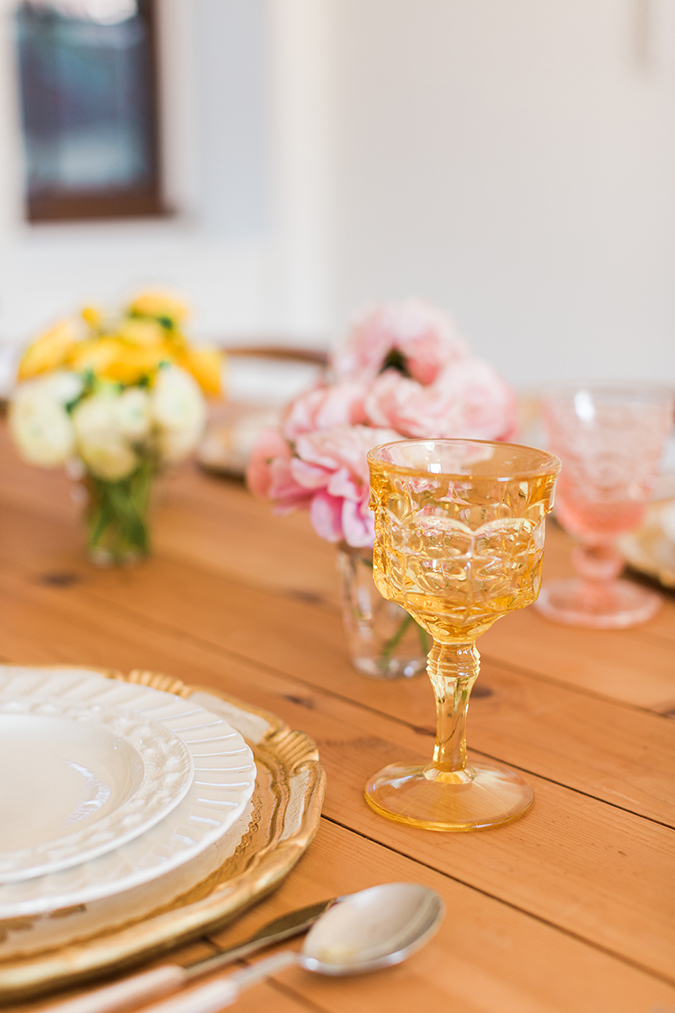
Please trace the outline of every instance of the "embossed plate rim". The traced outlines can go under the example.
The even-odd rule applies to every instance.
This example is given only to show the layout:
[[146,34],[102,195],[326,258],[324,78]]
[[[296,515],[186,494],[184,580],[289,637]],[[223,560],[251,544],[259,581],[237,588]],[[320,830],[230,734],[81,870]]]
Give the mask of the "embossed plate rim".
[[[42,994],[58,987],[85,982],[103,974],[117,973],[221,926],[273,890],[283,880],[303,854],[318,830],[325,791],[325,773],[315,745],[303,732],[293,731],[286,723],[268,711],[242,701],[212,687],[190,685],[177,678],[137,669],[126,676],[112,669],[98,669],[86,665],[88,671],[174,693],[184,699],[204,693],[229,712],[230,723],[239,722],[241,732],[253,750],[259,769],[272,769],[272,779],[268,799],[275,795],[275,818],[280,830],[269,844],[256,851],[244,844],[240,857],[243,866],[231,876],[228,862],[215,883],[210,879],[187,897],[173,902],[169,909],[150,913],[145,919],[109,933],[97,934],[78,943],[21,960],[12,960],[0,963],[0,1001],[9,1002]],[[40,666],[51,669],[78,666]]]
[[[112,683],[101,677],[102,673],[86,666],[31,666],[1,665],[0,677],[21,671],[27,678],[29,672],[48,673],[40,686],[43,696],[48,696],[52,680],[59,684],[74,676],[71,687],[73,701],[82,698],[143,712],[157,720],[171,723],[172,730],[181,737],[196,760],[195,771],[202,776],[192,778],[185,798],[159,822],[121,847],[84,863],[43,876],[0,885],[0,918],[4,920],[32,916],[101,899],[150,881],[196,857],[233,824],[243,810],[255,787],[253,755],[243,738],[222,715],[215,715],[202,705],[190,706],[185,699],[152,686],[127,683],[121,693],[115,690]],[[218,740],[222,745],[215,746],[213,723],[219,725]],[[203,754],[209,757],[205,774],[200,758]]]
[[[194,767],[192,754],[179,735],[162,723],[146,717],[133,717],[119,708],[94,706],[67,700],[59,696],[35,696],[30,693],[0,690],[0,717],[57,717],[67,721],[78,721],[101,728],[115,738],[123,739],[138,756],[143,766],[142,778],[131,794],[126,797],[108,814],[62,837],[7,851],[0,851],[0,883],[14,882],[55,872],[88,861],[133,839],[152,827],[178,805],[190,788]],[[174,757],[180,764],[179,776],[173,786],[164,785],[170,792],[163,800],[159,794],[150,793],[158,778],[164,778],[170,773],[171,754],[155,748],[152,741],[139,740],[137,731],[147,729],[154,740],[161,739],[170,744]],[[143,796],[147,802],[133,824],[125,826],[138,810],[139,796]],[[44,708],[44,713],[35,713],[37,708]],[[117,727],[113,731],[110,726],[114,721]]]

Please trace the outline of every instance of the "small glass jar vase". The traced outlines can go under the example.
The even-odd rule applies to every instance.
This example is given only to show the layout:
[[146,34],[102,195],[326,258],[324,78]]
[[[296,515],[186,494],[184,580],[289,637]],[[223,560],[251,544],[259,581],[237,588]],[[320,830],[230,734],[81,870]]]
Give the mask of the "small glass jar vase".
[[148,555],[150,550],[149,510],[152,487],[156,472],[153,461],[145,461],[127,478],[115,481],[104,480],[86,471],[81,481],[87,554],[91,562],[102,567],[133,565]]
[[373,582],[372,549],[351,547],[343,543],[338,547],[337,560],[340,578],[344,625],[352,664],[361,674],[376,679],[393,679],[410,677],[425,671],[428,651],[432,644],[429,636],[402,607],[383,598]]

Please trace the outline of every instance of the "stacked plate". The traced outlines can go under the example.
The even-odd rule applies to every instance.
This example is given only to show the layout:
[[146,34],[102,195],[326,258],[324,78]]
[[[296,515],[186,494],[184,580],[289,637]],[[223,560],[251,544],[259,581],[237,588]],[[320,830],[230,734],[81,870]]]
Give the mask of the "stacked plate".
[[256,772],[253,755],[241,735],[216,713],[174,695],[79,669],[35,669],[0,666],[0,930],[0,960],[66,940],[63,934],[64,914],[79,914],[66,920],[75,934],[106,927],[167,902],[204,880],[239,843],[248,825]]

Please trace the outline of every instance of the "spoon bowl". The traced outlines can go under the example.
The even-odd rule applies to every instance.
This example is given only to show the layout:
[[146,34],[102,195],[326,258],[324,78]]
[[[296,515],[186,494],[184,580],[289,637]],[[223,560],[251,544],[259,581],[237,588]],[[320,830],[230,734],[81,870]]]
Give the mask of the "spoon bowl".
[[363,890],[334,905],[316,922],[306,937],[298,962],[307,970],[331,976],[338,976],[363,973],[399,963],[424,944],[439,926],[445,912],[444,902],[435,891],[415,883],[389,883]]

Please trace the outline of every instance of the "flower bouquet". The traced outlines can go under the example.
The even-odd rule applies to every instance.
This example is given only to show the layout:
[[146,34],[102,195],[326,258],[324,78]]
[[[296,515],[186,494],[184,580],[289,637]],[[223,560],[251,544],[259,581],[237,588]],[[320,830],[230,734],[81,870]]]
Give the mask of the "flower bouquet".
[[104,565],[130,563],[149,554],[148,507],[153,481],[157,474],[192,451],[201,437],[206,417],[205,394],[219,394],[221,387],[222,354],[215,349],[192,349],[182,330],[188,311],[183,303],[161,292],[145,292],[132,301],[119,317],[109,319],[93,307],[85,307],[80,317],[59,322],[28,347],[18,367],[18,384],[9,407],[10,430],[21,455],[29,462],[44,467],[64,465],[86,490],[87,549],[92,561]]
[[337,544],[339,565],[343,578],[344,615],[355,667],[366,675],[388,679],[424,670],[428,636],[401,607],[381,599],[372,581],[373,516],[368,507],[369,477],[366,453],[376,445],[404,438],[465,438],[508,441],[516,429],[516,401],[512,391],[488,363],[474,356],[448,317],[434,308],[413,301],[372,308],[357,319],[332,357],[332,382],[310,390],[288,405],[280,430],[264,430],[254,448],[246,476],[252,493],[272,501],[277,514],[308,508],[313,527],[320,536]]

